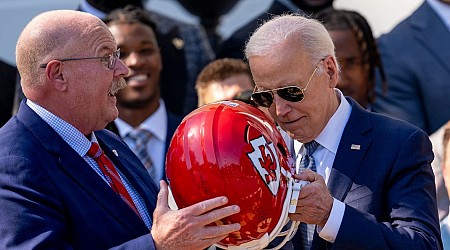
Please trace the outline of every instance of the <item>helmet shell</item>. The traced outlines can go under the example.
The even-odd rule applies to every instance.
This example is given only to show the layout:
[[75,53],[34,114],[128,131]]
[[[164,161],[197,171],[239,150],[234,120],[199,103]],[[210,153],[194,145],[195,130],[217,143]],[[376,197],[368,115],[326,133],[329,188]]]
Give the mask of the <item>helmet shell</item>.
[[286,173],[291,171],[293,163],[285,143],[274,122],[257,108],[240,101],[226,101],[205,105],[193,111],[185,117],[175,132],[169,147],[166,159],[166,172],[175,201],[180,209],[205,200],[220,196],[226,196],[229,200],[228,204],[236,204],[240,206],[241,212],[216,222],[218,224],[240,223],[241,227],[240,231],[231,234],[219,243],[227,246],[232,245],[236,246],[260,238],[266,233],[270,234],[281,218],[283,206],[287,199],[288,181]]

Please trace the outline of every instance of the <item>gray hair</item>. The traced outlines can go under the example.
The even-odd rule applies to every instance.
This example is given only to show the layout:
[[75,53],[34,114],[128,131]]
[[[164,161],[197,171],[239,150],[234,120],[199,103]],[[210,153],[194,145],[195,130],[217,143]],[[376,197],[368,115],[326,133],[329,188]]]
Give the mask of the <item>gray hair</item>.
[[282,14],[284,15],[275,16],[261,25],[252,35],[247,42],[245,48],[245,56],[248,59],[254,56],[270,54],[274,47],[283,42],[289,40],[299,41],[298,42],[304,52],[308,53],[313,61],[313,63],[329,55],[330,55],[336,59],[334,50],[335,48],[331,38],[327,30],[319,21],[295,14]]

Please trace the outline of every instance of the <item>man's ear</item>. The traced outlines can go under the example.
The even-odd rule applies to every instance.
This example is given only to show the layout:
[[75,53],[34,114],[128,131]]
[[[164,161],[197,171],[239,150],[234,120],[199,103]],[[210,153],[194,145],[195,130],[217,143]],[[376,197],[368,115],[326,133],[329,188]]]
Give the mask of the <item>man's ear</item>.
[[65,77],[63,71],[64,66],[62,62],[57,60],[51,60],[47,65],[46,70],[45,68],[46,77],[53,83],[53,87],[58,90],[61,91],[65,91],[67,87],[67,85]]
[[324,59],[324,67],[328,76],[328,77],[330,80],[329,87],[335,88],[337,85],[339,76],[338,67],[337,63],[334,57],[330,56],[328,58]]

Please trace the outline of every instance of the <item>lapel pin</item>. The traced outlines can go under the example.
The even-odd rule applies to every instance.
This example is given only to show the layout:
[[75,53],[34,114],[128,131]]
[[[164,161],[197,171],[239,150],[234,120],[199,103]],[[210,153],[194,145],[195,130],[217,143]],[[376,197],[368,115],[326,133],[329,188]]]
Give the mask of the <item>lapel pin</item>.
[[184,48],[184,44],[185,44],[183,40],[179,38],[174,38],[173,40],[172,38],[172,43],[175,47],[176,49],[180,50]]
[[356,144],[352,144],[351,147],[352,150],[360,150],[361,146],[361,145]]
[[116,157],[118,157],[118,153],[117,150],[113,149],[112,151]]

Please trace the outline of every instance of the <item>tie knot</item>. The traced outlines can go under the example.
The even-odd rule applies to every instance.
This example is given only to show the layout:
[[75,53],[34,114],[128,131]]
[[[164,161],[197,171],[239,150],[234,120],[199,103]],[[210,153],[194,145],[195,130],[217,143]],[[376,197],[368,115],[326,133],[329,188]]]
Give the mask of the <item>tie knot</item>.
[[152,137],[152,133],[144,129],[136,129],[132,131],[127,135],[127,136],[135,141],[137,142],[135,143],[142,143],[146,144],[151,137]]
[[91,146],[87,153],[87,155],[93,158],[93,159],[97,159],[102,153],[102,151],[98,143],[92,142]]
[[317,148],[319,144],[320,143],[318,143],[314,140],[308,143],[305,143],[304,145],[307,151],[306,152],[306,153],[308,156],[312,155]]

